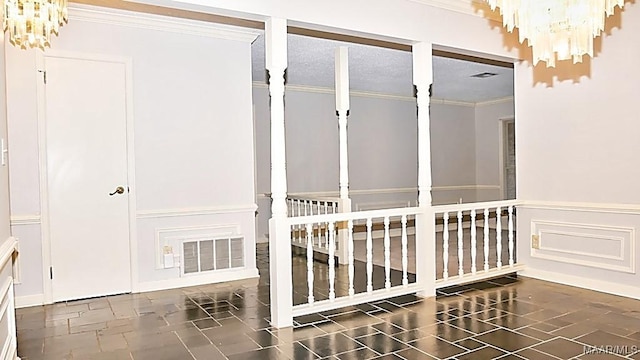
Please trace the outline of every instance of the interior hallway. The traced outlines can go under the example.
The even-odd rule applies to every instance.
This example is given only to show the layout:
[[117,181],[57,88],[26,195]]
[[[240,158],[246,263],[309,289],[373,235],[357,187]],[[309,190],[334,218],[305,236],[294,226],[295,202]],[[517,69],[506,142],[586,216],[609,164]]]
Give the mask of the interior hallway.
[[[274,330],[269,325],[268,248],[263,244],[258,247],[259,280],[212,285],[139,294],[113,296],[17,310],[19,356],[26,360],[41,359],[231,359],[446,359],[615,359],[624,357],[615,355],[583,355],[585,346],[619,345],[618,351],[629,359],[640,359],[640,301],[531,279],[506,277],[469,286],[451,288],[441,291],[436,299],[424,299],[408,296],[296,318],[294,329]],[[307,273],[300,269],[306,265],[306,258],[294,257],[294,274],[298,290]]]

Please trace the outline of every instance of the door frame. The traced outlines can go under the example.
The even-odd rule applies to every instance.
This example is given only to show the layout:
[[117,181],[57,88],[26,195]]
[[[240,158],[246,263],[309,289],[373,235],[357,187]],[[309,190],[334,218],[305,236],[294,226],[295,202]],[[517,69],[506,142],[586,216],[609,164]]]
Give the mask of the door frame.
[[[501,195],[502,199],[507,199],[507,190],[505,164],[505,150],[504,145],[506,140],[504,131],[506,122],[514,122],[515,127],[515,118],[513,115],[508,117],[500,118],[499,121],[499,168],[500,190]],[[517,188],[517,177],[516,179],[516,190]],[[517,170],[517,164],[516,167]]]
[[[129,190],[128,203],[130,266],[130,283],[132,292],[138,292],[139,284],[137,239],[136,232],[136,211],[134,131],[133,80],[132,75],[133,71],[132,59],[128,57],[65,51],[48,49],[46,54],[40,51],[36,52],[36,71],[41,72],[45,67],[45,58],[61,58],[85,60],[117,63],[125,65],[125,82],[126,92],[125,96],[126,108],[126,141],[127,163],[127,177]],[[42,73],[37,75],[37,110],[40,198],[42,249],[42,258],[43,300],[44,304],[53,304],[53,293],[49,270],[52,265],[49,211],[47,152],[46,91]]]

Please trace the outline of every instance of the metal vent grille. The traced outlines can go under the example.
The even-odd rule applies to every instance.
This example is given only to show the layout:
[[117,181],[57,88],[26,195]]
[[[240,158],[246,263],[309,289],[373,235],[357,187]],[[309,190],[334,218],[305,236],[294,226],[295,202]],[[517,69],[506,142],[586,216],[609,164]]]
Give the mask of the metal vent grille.
[[191,274],[219,270],[244,267],[244,238],[238,237],[234,238],[223,238],[206,240],[188,241],[183,242],[183,274]]

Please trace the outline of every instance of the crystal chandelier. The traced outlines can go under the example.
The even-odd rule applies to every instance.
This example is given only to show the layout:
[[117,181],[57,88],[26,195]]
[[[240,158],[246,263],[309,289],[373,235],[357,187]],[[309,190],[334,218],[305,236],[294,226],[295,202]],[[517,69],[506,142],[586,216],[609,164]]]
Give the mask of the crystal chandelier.
[[23,48],[32,47],[38,47],[43,48],[50,45],[50,41],[51,33],[58,34],[59,27],[67,21],[67,0],[4,0],[3,13],[3,27],[5,31],[8,30],[10,35],[10,41],[15,45]]
[[604,30],[605,18],[613,14],[616,5],[623,8],[625,0],[486,0],[494,11],[498,6],[503,19],[503,24],[510,33],[517,27],[519,31],[519,40],[522,44],[526,38],[532,48],[534,65],[541,61],[545,61],[548,67],[554,67],[556,60],[567,60],[572,59],[574,63],[582,62],[583,55],[587,54],[593,58],[593,40]]

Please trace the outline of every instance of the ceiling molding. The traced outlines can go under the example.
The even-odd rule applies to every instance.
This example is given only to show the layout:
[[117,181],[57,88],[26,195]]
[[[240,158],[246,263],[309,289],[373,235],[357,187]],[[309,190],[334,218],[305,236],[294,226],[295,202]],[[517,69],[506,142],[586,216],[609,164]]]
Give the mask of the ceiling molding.
[[[501,98],[478,102],[474,102],[433,98],[430,99],[430,104],[434,104],[458,106],[470,107],[481,106],[485,106],[509,102],[513,102],[514,96]],[[350,96],[360,97],[375,98],[403,101],[414,102],[416,101],[415,97],[397,95],[362,91],[356,91],[350,90]],[[335,90],[331,88],[305,85],[285,85],[286,90],[291,91],[326,94],[335,94]],[[268,84],[261,81],[252,81],[253,88],[268,89]]]
[[511,102],[512,103],[514,102],[514,98],[513,96],[509,96],[509,97],[500,98],[476,103],[476,106],[485,106],[498,104]]
[[[381,93],[361,91],[350,90],[349,95],[356,97],[377,98],[382,99],[414,102],[416,101],[415,97]],[[335,90],[331,88],[305,85],[286,85],[285,89],[289,91],[306,92],[308,93],[335,94]],[[268,89],[268,84],[260,81],[253,81],[253,87],[258,88]]]
[[[499,12],[495,12],[491,11],[486,2],[481,0],[407,0],[410,1],[415,2],[434,7],[480,17],[483,17],[493,21],[502,21]],[[485,7],[489,11],[479,10],[478,7]]]
[[130,11],[79,4],[69,4],[69,17],[70,21],[81,21],[143,29],[161,31],[214,38],[246,42],[252,43],[261,32],[258,30],[194,20],[177,18],[158,15],[135,12]]
[[461,101],[453,100],[441,99],[435,98],[431,98],[430,100],[430,104],[451,105],[455,106],[474,107],[476,106],[476,103],[472,102]]

